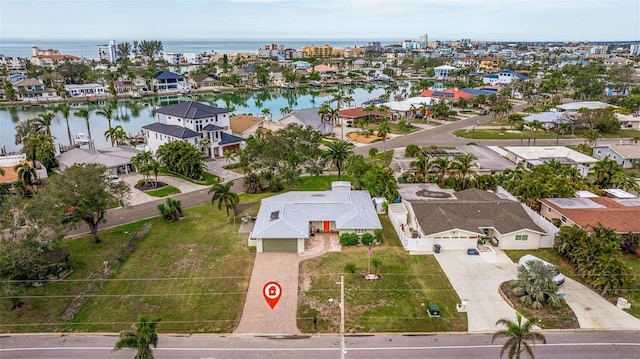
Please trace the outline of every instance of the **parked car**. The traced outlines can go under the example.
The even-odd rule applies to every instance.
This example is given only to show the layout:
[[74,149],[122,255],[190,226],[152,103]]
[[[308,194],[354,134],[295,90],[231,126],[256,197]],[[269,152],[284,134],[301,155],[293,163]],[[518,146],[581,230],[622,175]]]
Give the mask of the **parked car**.
[[467,250],[467,254],[470,255],[478,255],[480,254],[477,248],[468,248]]
[[532,261],[539,261],[548,266],[553,268],[554,274],[553,281],[559,286],[565,282],[565,276],[561,273],[559,271],[555,266],[539,258],[529,254],[527,254],[520,258],[519,263],[518,261],[519,266],[523,266],[528,268],[528,264]]
[[109,174],[111,175],[107,175],[107,180],[115,184],[119,184],[121,181],[121,180],[117,175]]
[[479,115],[483,115],[483,116],[488,114],[488,111],[485,109],[483,109],[479,111]]

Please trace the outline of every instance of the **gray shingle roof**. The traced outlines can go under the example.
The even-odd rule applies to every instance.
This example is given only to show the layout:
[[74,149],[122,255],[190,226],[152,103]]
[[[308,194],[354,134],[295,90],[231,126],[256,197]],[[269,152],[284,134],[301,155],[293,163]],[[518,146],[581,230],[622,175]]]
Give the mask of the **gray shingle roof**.
[[223,145],[231,143],[240,142],[244,141],[245,140],[241,137],[240,137],[230,134],[223,132],[221,134],[221,139],[220,144]]
[[143,126],[142,128],[145,129],[177,138],[184,139],[196,137],[200,137],[200,134],[190,129],[181,126],[175,125],[170,125],[156,122],[148,125]]
[[411,201],[417,221],[424,232],[428,235],[439,233],[455,229],[465,230],[483,235],[481,228],[492,227],[503,235],[525,229],[545,233],[540,227],[536,225],[522,207],[521,203],[503,199],[492,193],[475,189],[458,192],[454,195],[459,199],[455,200]]
[[184,76],[183,76],[179,74],[168,71],[160,71],[162,72],[157,72],[154,76],[154,78],[159,80],[174,79],[184,79]]
[[193,119],[197,119],[213,117],[220,114],[229,113],[230,111],[224,108],[214,107],[194,101],[187,101],[182,103],[171,105],[157,109],[156,112],[163,114],[182,118]]

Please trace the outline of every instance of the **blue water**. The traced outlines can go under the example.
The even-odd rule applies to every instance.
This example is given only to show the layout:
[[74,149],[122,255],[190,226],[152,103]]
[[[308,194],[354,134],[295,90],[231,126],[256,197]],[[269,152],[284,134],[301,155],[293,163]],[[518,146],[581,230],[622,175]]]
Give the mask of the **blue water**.
[[[271,41],[263,40],[258,41],[240,40],[174,40],[162,41],[164,53],[198,53],[211,52],[224,53],[255,52],[265,45],[272,43],[283,44],[287,48],[299,49],[303,46],[328,44],[334,47],[346,47],[363,46],[367,44],[368,40],[275,40]],[[98,45],[107,43],[112,39],[82,40],[19,40],[1,39],[0,44],[0,53],[8,57],[32,57],[32,47],[38,47],[42,49],[57,49],[62,53],[91,59],[98,58]],[[115,39],[116,43],[128,41],[132,44],[132,40],[121,40]]]
[[[197,101],[218,107],[228,108],[233,114],[249,114],[262,117],[262,110],[266,108],[270,111],[272,120],[277,120],[283,117],[280,110],[286,107],[290,107],[295,110],[319,106],[332,98],[331,94],[337,88],[329,89],[305,88],[293,90],[237,91],[233,93],[181,96],[150,98],[135,100],[120,100],[113,112],[112,126],[121,125],[130,136],[139,133],[142,126],[155,122],[153,112],[156,108],[189,100]],[[53,109],[43,104],[42,106],[23,106],[7,108],[0,108],[0,147],[4,147],[7,152],[19,151],[22,145],[15,145],[15,123],[35,117]],[[71,134],[88,133],[84,119],[73,115],[77,108],[88,107],[91,114],[90,121],[91,131],[97,148],[109,147],[110,143],[105,139],[104,134],[108,127],[108,122],[104,117],[94,114],[101,106],[106,106],[108,101],[89,103],[75,103],[69,119]],[[369,85],[365,88],[347,87],[342,89],[353,98],[357,107],[363,102],[380,96],[385,92],[384,85]],[[58,113],[51,129],[55,144],[69,145],[65,119]]]

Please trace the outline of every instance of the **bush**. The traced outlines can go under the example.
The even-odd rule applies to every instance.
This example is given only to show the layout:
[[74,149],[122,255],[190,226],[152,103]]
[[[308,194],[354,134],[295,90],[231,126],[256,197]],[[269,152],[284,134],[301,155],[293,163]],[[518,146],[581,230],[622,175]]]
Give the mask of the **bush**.
[[373,234],[369,233],[366,233],[362,235],[360,239],[363,245],[369,245],[374,242],[375,238]]
[[347,263],[344,268],[345,272],[350,273],[355,273],[356,269],[356,265],[353,263]]
[[340,237],[340,244],[346,246],[351,246],[358,245],[360,241],[360,239],[358,235],[354,233],[343,233]]
[[372,157],[376,156],[378,152],[378,149],[374,147],[373,147],[369,149],[369,156]]
[[406,146],[405,153],[405,157],[419,157],[417,156],[421,153],[421,149],[418,145],[414,144],[410,144]]

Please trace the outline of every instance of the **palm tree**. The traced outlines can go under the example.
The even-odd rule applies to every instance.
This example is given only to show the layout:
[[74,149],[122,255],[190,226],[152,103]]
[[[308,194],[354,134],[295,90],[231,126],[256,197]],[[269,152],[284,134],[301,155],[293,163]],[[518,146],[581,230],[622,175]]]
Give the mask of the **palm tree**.
[[118,126],[111,128],[110,128],[104,133],[105,139],[110,140],[113,147],[115,143],[116,144],[119,145],[125,143],[125,142],[128,138],[127,134],[122,126],[118,125]]
[[382,138],[383,142],[383,152],[387,151],[386,150],[386,138],[390,130],[389,124],[387,118],[385,117],[381,122],[379,125],[377,135]]
[[543,126],[542,122],[538,121],[539,120],[534,120],[529,124],[530,130],[533,130],[534,134],[533,146],[535,146],[537,135],[538,130],[542,128]]
[[227,216],[227,222],[230,223],[230,209],[235,210],[239,201],[239,197],[236,193],[231,191],[231,188],[235,182],[230,181],[223,185],[219,183],[215,184],[211,188],[208,193],[214,193],[211,199],[211,203],[213,206],[217,202],[219,210],[222,210],[222,207],[225,207]]
[[428,175],[430,170],[432,166],[432,163],[429,158],[421,154],[417,157],[417,160],[410,163],[411,168],[414,169],[416,177],[422,177],[425,184],[429,182]]
[[462,185],[462,189],[466,189],[467,181],[469,176],[476,178],[478,173],[472,170],[474,163],[477,159],[476,155],[470,154],[465,154],[455,158],[455,159],[452,163],[452,167],[453,171],[457,172]]
[[281,116],[285,117],[284,116],[292,112],[292,108],[287,106],[287,107],[280,108],[280,111],[279,109]]
[[342,141],[337,141],[327,144],[327,150],[324,152],[323,157],[324,159],[329,161],[338,168],[338,175],[340,178],[342,169],[346,161],[351,155],[353,153],[351,145],[348,141],[340,140]]
[[557,294],[558,286],[553,279],[556,274],[556,269],[538,260],[532,260],[523,265],[519,266],[517,279],[510,282],[510,285],[514,294],[518,296],[522,302],[533,307],[535,309],[540,309],[545,305],[549,305],[555,308],[559,307],[562,303],[562,298]]
[[157,207],[161,214],[163,218],[169,222],[173,222],[177,220],[184,216],[182,210],[180,201],[170,198],[168,198],[165,203],[161,203],[157,205]]
[[85,120],[88,132],[89,141],[89,145],[90,149],[94,147],[93,143],[93,139],[91,133],[89,118],[90,118],[90,113],[88,109],[86,108],[82,108],[73,114],[78,117],[80,117],[85,119]]
[[[113,114],[113,110],[111,106],[108,105],[97,111],[96,110],[96,114],[102,116],[106,118],[108,122],[108,129],[111,130],[112,126],[111,127],[111,122]],[[112,146],[114,146],[114,140],[112,137],[111,142]]]
[[507,350],[509,359],[520,359],[521,353],[526,352],[531,359],[534,359],[533,348],[526,342],[529,340],[534,340],[534,346],[537,339],[546,345],[546,338],[540,333],[530,332],[534,325],[534,321],[526,321],[522,324],[522,317],[520,313],[516,312],[516,323],[507,319],[501,319],[496,322],[496,325],[503,325],[507,328],[494,333],[492,338],[492,342],[499,337],[503,337],[508,338],[502,347],[500,354],[502,356]]
[[36,178],[37,178],[37,174],[34,168],[26,162],[24,162],[15,165],[13,169],[16,171],[19,180],[25,187],[25,189],[29,189],[33,192],[35,192],[35,189],[33,185]]
[[71,106],[65,103],[66,104],[61,104],[57,106],[55,110],[61,112],[62,114],[65,119],[68,135],[69,143],[70,146],[73,146],[72,136],[71,135],[69,123],[69,117],[71,110]]
[[613,178],[616,173],[621,172],[621,169],[618,164],[617,161],[612,159],[608,156],[598,162],[594,166],[594,173],[596,178],[595,183],[602,188],[610,188]]
[[263,108],[261,112],[264,117],[269,117],[270,119],[271,112],[268,108]]
[[448,157],[439,157],[434,160],[433,164],[438,174],[439,181],[441,186],[444,186],[445,180],[445,176],[450,172],[451,168],[451,162]]
[[134,357],[134,359],[153,359],[153,354],[150,346],[157,347],[158,341],[158,336],[156,332],[156,328],[160,320],[159,318],[151,321],[146,315],[140,315],[135,324],[133,324],[131,329],[120,332],[119,339],[116,343],[113,350],[116,351],[126,348],[131,349],[137,349],[137,353]]
[[46,112],[48,113],[43,113],[38,115],[38,116],[35,120],[35,124],[40,128],[44,128],[44,131],[47,135],[51,135],[51,130],[50,130],[55,114],[54,112]]

